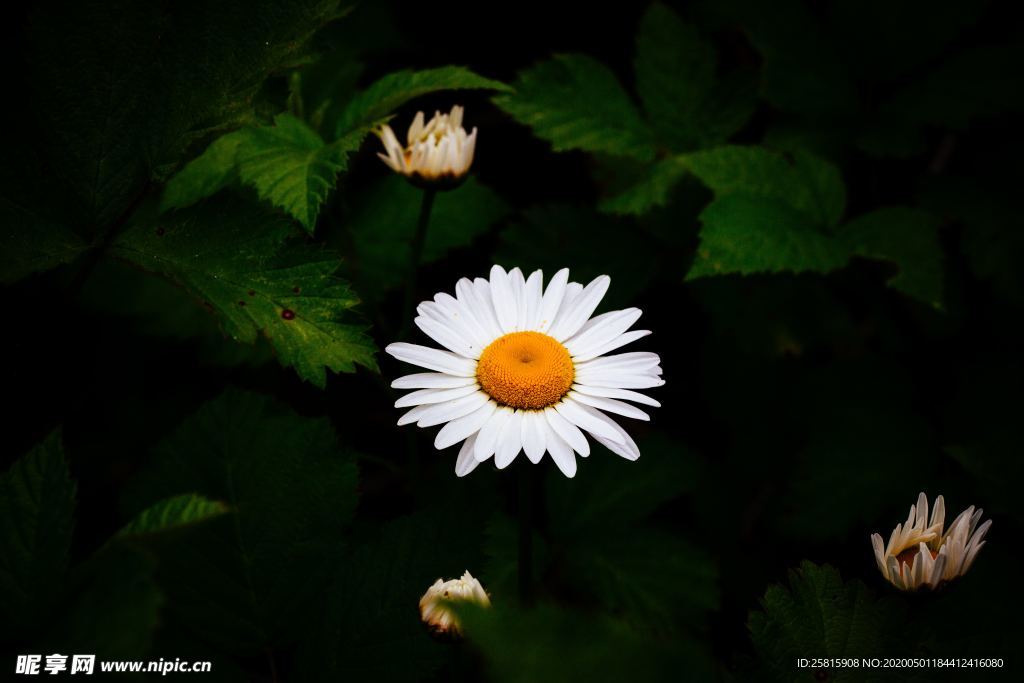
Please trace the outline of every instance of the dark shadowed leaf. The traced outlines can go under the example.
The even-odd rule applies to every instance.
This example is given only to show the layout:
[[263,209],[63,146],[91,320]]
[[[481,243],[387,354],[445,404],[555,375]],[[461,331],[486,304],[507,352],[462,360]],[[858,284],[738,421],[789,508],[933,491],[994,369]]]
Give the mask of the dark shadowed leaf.
[[[893,598],[879,599],[859,580],[843,581],[838,571],[829,566],[819,566],[804,560],[799,569],[790,571],[788,586],[774,585],[768,588],[762,600],[761,610],[751,612],[748,624],[759,659],[759,669],[773,681],[817,681],[823,672],[833,681],[864,681],[864,672],[858,668],[846,667],[826,668],[824,672],[812,668],[796,668],[797,658],[852,658],[896,656],[913,657],[915,652],[914,634],[904,629],[906,608]],[[906,674],[894,669],[887,671],[872,671],[879,678],[901,680]]]
[[252,652],[297,638],[297,629],[314,609],[344,545],[344,532],[355,510],[357,472],[353,459],[338,447],[336,435],[325,419],[302,418],[272,399],[231,390],[203,407],[157,448],[153,464],[134,487],[138,505],[191,490],[209,499],[220,499],[235,512],[210,516],[209,502],[201,506],[204,520],[195,519],[196,505],[190,507],[190,522],[155,533],[125,536],[124,540],[150,548],[160,559],[159,580],[177,617],[203,638],[235,652]]
[[478,89],[508,91],[508,86],[501,82],[483,77],[462,66],[447,66],[420,71],[404,70],[386,75],[358,94],[348,103],[336,127],[336,134],[340,137],[359,127],[372,125],[377,121],[388,116],[405,103],[415,98],[435,92],[446,90]]
[[[423,192],[396,175],[389,175],[385,180],[356,199],[357,203],[349,225],[355,245],[356,257],[348,267],[356,273],[360,289],[378,296],[404,282],[408,275],[411,256],[411,245],[415,233]],[[473,241],[506,215],[509,209],[499,195],[470,177],[463,185],[454,190],[438,194],[433,205],[421,262],[430,263],[440,260],[453,249],[469,246]]]
[[27,634],[48,615],[61,589],[71,544],[76,487],[70,476],[64,457],[60,432],[56,431],[0,475],[0,633],[7,637]]

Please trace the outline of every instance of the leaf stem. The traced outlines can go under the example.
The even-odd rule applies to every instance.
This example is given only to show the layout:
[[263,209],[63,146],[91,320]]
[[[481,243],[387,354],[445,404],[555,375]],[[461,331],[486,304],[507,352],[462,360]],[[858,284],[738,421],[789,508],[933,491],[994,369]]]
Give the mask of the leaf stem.
[[398,339],[402,341],[406,340],[410,332],[416,297],[418,272],[425,243],[432,207],[436,193],[436,189],[425,189],[423,194],[417,226],[411,247],[409,271],[407,276],[403,309],[402,324]]

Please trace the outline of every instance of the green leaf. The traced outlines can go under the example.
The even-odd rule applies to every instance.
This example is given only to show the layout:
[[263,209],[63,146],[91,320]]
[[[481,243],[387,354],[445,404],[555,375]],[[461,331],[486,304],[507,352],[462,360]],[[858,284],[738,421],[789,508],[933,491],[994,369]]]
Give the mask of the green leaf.
[[327,420],[300,417],[285,406],[258,395],[230,390],[192,415],[156,449],[153,464],[132,487],[136,506],[192,490],[205,498],[222,500],[234,513],[218,515],[199,524],[185,524],[130,539],[151,548],[160,557],[161,582],[175,615],[204,638],[235,652],[252,653],[278,642],[293,640],[323,594],[327,578],[344,545],[343,535],[355,511],[357,471],[352,458],[339,449],[336,435]]
[[838,224],[845,205],[845,189],[838,167],[809,153],[798,150],[792,154],[792,162],[783,156],[760,147],[727,145],[718,148],[685,155],[686,162],[691,171],[719,197],[734,193],[774,200],[805,214],[810,221],[821,227],[830,228]]
[[654,208],[668,205],[670,198],[670,194],[687,171],[686,157],[674,156],[659,161],[647,167],[638,181],[621,193],[603,200],[599,204],[600,210],[608,213],[624,215],[639,215],[647,212]]
[[933,215],[924,211],[907,207],[887,207],[872,211],[851,221],[843,226],[840,237],[851,253],[869,258],[891,261],[898,266],[899,272],[888,281],[890,286],[937,309],[942,309],[943,255],[938,236],[939,220]]
[[326,367],[335,372],[352,372],[356,363],[375,370],[374,347],[362,326],[342,322],[342,316],[359,302],[346,284],[334,276],[340,261],[336,255],[311,245],[286,245],[290,228],[287,219],[236,200],[220,202],[207,202],[198,207],[176,212],[156,220],[143,215],[119,237],[112,249],[116,256],[172,278],[210,306],[220,316],[225,332],[240,342],[253,343],[260,333],[269,339],[282,365],[294,367],[302,378],[322,388],[326,384]]
[[672,10],[661,4],[653,4],[641,19],[637,40],[636,71],[637,89],[653,128],[661,140],[675,151],[686,151],[721,143],[742,127],[753,112],[756,96],[753,80],[748,78],[731,78],[716,82],[717,56],[713,45],[701,37],[695,27],[682,22]]
[[[356,251],[355,263],[351,267],[357,271],[360,289],[379,295],[401,284],[407,276],[411,257],[411,245],[416,228],[423,192],[393,174],[369,191],[361,193],[349,224]],[[421,260],[424,264],[438,261],[453,249],[468,246],[508,213],[509,207],[497,194],[471,177],[455,190],[438,194],[435,198]]]
[[155,633],[159,625],[164,599],[154,578],[156,566],[155,560],[136,549],[123,546],[108,546],[75,570],[73,581],[79,589],[65,605],[56,621],[43,638],[47,652],[95,653],[98,659],[140,659],[149,654]]
[[736,193],[724,195],[707,206],[701,214],[700,244],[686,279],[690,280],[710,275],[792,271],[797,272],[826,272],[842,267],[847,259],[847,253],[831,236],[821,233],[806,215],[778,201],[766,198]]
[[236,160],[237,152],[243,137],[241,130],[218,137],[200,156],[190,162],[168,181],[162,196],[160,206],[161,211],[187,207],[235,183],[239,177]]
[[[788,587],[777,585],[769,587],[762,600],[762,611],[751,611],[748,624],[763,673],[768,674],[771,680],[788,681],[817,681],[815,668],[799,669],[794,665],[798,658],[852,658],[896,656],[911,657],[915,653],[914,634],[903,627],[906,619],[904,606],[893,599],[877,599],[861,581],[843,581],[838,571],[829,566],[819,566],[805,560],[798,569],[790,572]],[[864,672],[857,668],[838,667],[825,670],[831,681],[864,681]],[[906,674],[893,669],[890,678],[903,678]]]
[[418,600],[437,577],[460,576],[466,568],[452,544],[474,539],[461,539],[450,531],[458,524],[458,517],[439,515],[432,511],[405,517],[388,523],[343,561],[326,600],[323,624],[314,631],[315,635],[301,659],[299,679],[313,681],[366,680],[393,682],[422,680],[441,664],[444,654],[438,643],[433,642],[417,611]]
[[193,345],[202,365],[228,367],[264,365],[274,360],[270,343],[260,336],[253,345],[235,343],[220,329],[217,315],[190,293],[167,278],[145,271],[121,260],[105,259],[96,266],[82,287],[80,299],[84,310],[90,315],[103,317],[125,326],[131,334],[140,336],[147,346],[156,341]]
[[129,537],[165,531],[204,521],[226,513],[230,510],[224,503],[207,499],[202,496],[194,494],[185,494],[169,498],[159,502],[143,511],[117,533],[116,537]]
[[60,432],[56,431],[11,466],[0,478],[0,633],[6,637],[29,633],[49,612],[57,597],[68,562],[73,526],[76,487],[70,476],[64,457]]
[[465,626],[466,639],[482,656],[491,680],[507,683],[578,680],[609,682],[629,680],[637,682],[675,680],[683,670],[691,681],[713,680],[713,665],[709,655],[700,645],[677,635],[669,643],[645,637],[628,625],[595,615],[574,612],[555,606],[543,605],[530,609],[514,608],[496,603],[493,608],[485,609],[469,605],[458,605],[458,613]]
[[24,63],[30,65],[39,129],[49,133],[40,143],[50,158],[53,176],[77,202],[82,222],[98,232],[128,210],[153,177],[160,179],[176,167],[191,145],[211,133],[252,119],[252,100],[266,78],[301,50],[313,32],[336,14],[337,0],[282,4],[272,0],[227,0],[214,5],[190,0],[166,5],[116,0],[105,3],[48,2],[32,11]]
[[554,151],[581,150],[651,160],[654,156],[652,136],[634,104],[609,68],[589,56],[578,54],[562,54],[520,73],[512,93],[495,97],[494,102],[519,122],[532,128],[535,135],[550,142]]
[[348,104],[336,126],[336,135],[341,136],[358,127],[369,126],[388,116],[405,103],[415,98],[438,91],[451,90],[479,89],[508,91],[509,87],[502,82],[486,78],[460,66],[446,66],[419,71],[403,70],[386,75],[358,94]]
[[33,273],[47,270],[74,261],[88,246],[86,242],[66,226],[42,217],[33,210],[4,197],[0,197],[0,266],[0,282],[5,284],[17,281]]
[[336,183],[337,175],[347,167],[348,155],[359,148],[368,131],[365,127],[352,130],[331,144],[325,144],[322,138],[304,123],[290,114],[284,113],[277,116],[273,127],[246,128],[241,131],[237,151],[238,174],[243,182],[254,187],[262,198],[285,210],[303,225],[308,233],[313,234],[321,205]]

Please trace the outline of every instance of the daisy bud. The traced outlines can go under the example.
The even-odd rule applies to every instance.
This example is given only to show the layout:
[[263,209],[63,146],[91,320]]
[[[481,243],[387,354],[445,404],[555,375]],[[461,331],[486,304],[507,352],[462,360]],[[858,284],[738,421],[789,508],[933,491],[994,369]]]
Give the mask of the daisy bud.
[[877,564],[884,577],[898,588],[905,591],[915,591],[922,588],[935,589],[941,584],[959,577],[967,572],[984,543],[983,539],[991,524],[991,519],[978,526],[983,511],[972,506],[960,514],[944,532],[944,498],[938,495],[930,520],[928,516],[929,508],[926,495],[921,492],[916,505],[912,505],[906,522],[895,527],[886,546],[879,534],[873,534],[871,538]]
[[444,581],[439,578],[428,589],[419,602],[421,619],[437,633],[460,633],[460,627],[456,617],[447,603],[454,602],[464,602],[475,603],[481,606],[490,607],[490,600],[479,581],[466,571],[461,578]]
[[402,145],[391,128],[385,124],[377,132],[387,153],[378,153],[379,157],[393,170],[403,175],[415,185],[432,189],[452,189],[463,181],[473,161],[477,131],[475,127],[468,135],[462,126],[463,108],[455,105],[449,114],[436,113],[430,121],[426,123],[423,111],[417,113],[408,131],[406,146]]

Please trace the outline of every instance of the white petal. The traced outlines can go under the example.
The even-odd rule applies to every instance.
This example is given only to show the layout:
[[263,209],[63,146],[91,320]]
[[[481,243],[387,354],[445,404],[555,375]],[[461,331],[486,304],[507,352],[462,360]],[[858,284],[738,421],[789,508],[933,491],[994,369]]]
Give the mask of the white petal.
[[590,348],[587,352],[579,354],[575,359],[580,362],[591,360],[611,351],[619,348],[650,334],[650,330],[637,330],[627,332],[612,339],[604,344]]
[[640,451],[636,444],[626,431],[612,420],[610,424],[614,427],[621,437],[621,441],[617,442],[612,440],[596,437],[596,440],[614,453],[628,460],[633,461],[637,460],[640,456]]
[[516,267],[509,271],[509,280],[516,306],[515,330],[520,331],[525,330],[527,304],[525,296],[525,279],[520,269]]
[[439,403],[460,398],[475,392],[479,389],[474,385],[446,389],[424,389],[412,392],[401,397],[395,403],[395,408],[400,408],[426,404],[430,404]]
[[417,422],[418,427],[430,427],[450,421],[471,413],[490,399],[485,393],[479,391],[473,394],[457,399],[443,403],[430,405],[428,409],[422,414]]
[[402,426],[413,423],[419,420],[424,413],[434,405],[431,404],[426,404],[413,408],[402,415],[397,422],[398,426]]
[[415,344],[400,342],[390,344],[386,347],[385,351],[398,359],[411,364],[448,374],[466,377],[473,377],[476,373],[476,361],[452,353]]
[[479,463],[473,456],[476,434],[474,433],[464,441],[457,458],[455,469],[457,477],[463,477],[467,475],[475,469]]
[[560,437],[553,431],[549,431],[547,435],[547,450],[551,455],[552,459],[566,477],[571,478],[575,476],[577,468],[575,459],[572,448]]
[[543,410],[545,418],[553,431],[583,457],[589,456],[590,452],[589,444],[581,431],[553,408],[549,407]]
[[596,278],[584,288],[580,295],[572,300],[568,306],[563,306],[564,311],[560,310],[557,320],[550,333],[557,341],[563,341],[574,335],[587,321],[600,302],[610,285],[610,278],[604,274]]
[[477,433],[493,413],[497,406],[493,401],[489,401],[467,415],[448,422],[436,435],[434,444],[436,449],[442,450]]
[[604,356],[584,362],[577,362],[575,366],[578,374],[604,370],[626,371],[651,374],[653,368],[659,365],[660,361],[659,355],[651,352],[629,352],[608,356]]
[[576,391],[570,391],[567,396],[576,401],[600,410],[609,412],[628,417],[645,421],[649,421],[650,417],[643,411],[627,403],[613,399],[587,395]]
[[503,333],[507,334],[515,331],[517,312],[517,306],[508,275],[500,265],[494,265],[490,272],[490,291],[495,312],[500,326]]
[[471,313],[474,320],[481,330],[483,342],[489,343],[502,334],[494,314],[489,292],[489,285],[481,279],[482,286],[479,288],[466,278],[462,278],[456,285],[457,300]]
[[577,383],[572,386],[572,390],[591,396],[623,399],[655,407],[659,407],[662,405],[657,400],[640,393],[626,389],[607,387],[595,386]]
[[474,457],[479,461],[485,460],[495,453],[500,435],[506,421],[511,417],[513,410],[505,406],[497,408],[480,430],[478,434],[474,451]]
[[535,270],[530,275],[525,284],[523,293],[526,306],[526,310],[525,319],[522,324],[521,329],[526,330],[535,330],[538,324],[542,299],[541,291],[543,276],[541,270]]
[[570,422],[595,436],[622,443],[622,438],[618,432],[608,424],[611,420],[595,409],[577,402],[567,397],[554,407],[556,411]]
[[495,466],[499,469],[503,469],[511,464],[522,448],[522,411],[515,411],[505,424],[499,437],[495,455]]
[[566,290],[569,272],[568,268],[563,268],[556,273],[549,283],[543,295],[536,329],[543,332],[548,330],[554,322],[558,311],[560,307]]
[[438,373],[415,373],[395,379],[391,384],[391,388],[400,389],[441,388],[450,388],[473,385],[477,382],[475,377],[461,377]]
[[535,464],[539,463],[542,458],[546,448],[546,434],[548,430],[546,420],[540,411],[524,411],[522,422],[522,439],[524,452],[531,462]]
[[473,347],[466,339],[465,335],[445,324],[431,317],[419,316],[414,319],[415,324],[426,334],[438,343],[453,352],[467,358],[478,359],[482,349]]
[[595,348],[599,348],[621,335],[639,319],[642,313],[638,308],[630,308],[625,310],[609,312],[595,317],[588,321],[579,332],[565,342],[566,347],[574,358],[581,361]]
[[585,378],[580,377],[576,378],[579,384],[586,387],[623,388],[628,389],[645,389],[663,386],[665,382],[659,377],[652,375],[614,372],[596,373],[589,375]]

